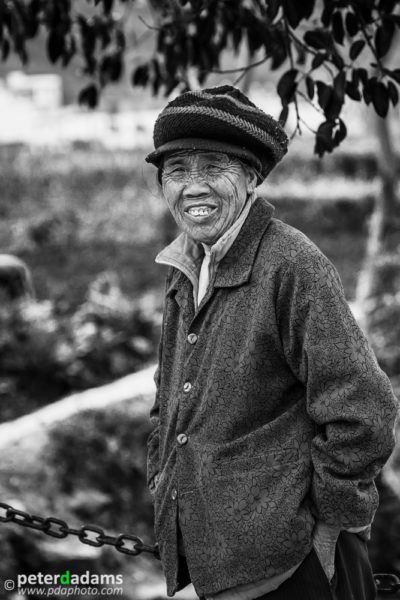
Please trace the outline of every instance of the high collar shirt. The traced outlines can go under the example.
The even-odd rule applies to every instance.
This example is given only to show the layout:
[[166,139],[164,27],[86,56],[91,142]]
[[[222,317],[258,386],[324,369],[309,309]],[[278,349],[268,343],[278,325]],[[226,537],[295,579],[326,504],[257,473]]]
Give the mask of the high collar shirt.
[[[374,480],[393,449],[397,402],[386,375],[381,371],[344,298],[343,289],[335,268],[307,237],[272,216],[273,208],[263,199],[256,200],[233,243],[212,274],[204,297],[196,307],[191,276],[200,270],[203,253],[171,253],[156,381],[157,395],[150,413],[153,429],[148,441],[148,483],[158,477],[154,491],[155,533],[170,596],[192,581],[198,596],[205,597],[279,576],[298,565],[312,549],[315,529],[318,522],[337,529],[364,526],[372,521],[379,500]],[[183,566],[178,554],[179,526],[183,537],[187,569]]]

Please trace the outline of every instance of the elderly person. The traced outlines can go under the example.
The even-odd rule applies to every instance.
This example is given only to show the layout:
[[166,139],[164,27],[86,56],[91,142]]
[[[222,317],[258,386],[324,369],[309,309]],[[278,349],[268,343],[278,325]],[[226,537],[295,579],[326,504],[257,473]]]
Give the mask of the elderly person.
[[287,151],[287,138],[281,126],[230,85],[186,93],[171,101],[158,117],[154,130],[155,150],[146,159],[157,166],[162,193],[182,233],[156,257],[158,263],[169,265],[155,402],[150,414],[154,428],[148,440],[148,479],[155,506],[155,530],[170,597],[191,581],[199,597],[209,600],[329,600],[372,600],[376,593],[365,542],[378,502],[374,480],[392,450],[396,402],[391,387],[348,308],[337,272],[330,262],[306,236],[273,217],[273,206],[255,194],[255,189]]

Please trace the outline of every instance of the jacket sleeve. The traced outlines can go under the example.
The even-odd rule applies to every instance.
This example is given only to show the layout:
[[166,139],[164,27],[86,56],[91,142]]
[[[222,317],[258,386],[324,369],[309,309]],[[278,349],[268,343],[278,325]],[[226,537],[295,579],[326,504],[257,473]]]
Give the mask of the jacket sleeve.
[[346,301],[338,274],[328,259],[314,246],[309,245],[290,262],[282,279],[278,299],[278,314],[285,357],[293,373],[307,388],[307,411],[314,424],[314,435],[311,448],[311,456],[314,468],[311,495],[316,518],[328,524],[345,528],[361,527],[371,523],[378,504],[378,496],[374,480],[391,453],[394,445],[394,427],[398,404],[389,380],[380,368],[366,338],[357,324]]
[[147,484],[151,493],[153,494],[156,488],[159,471],[159,446],[160,424],[160,403],[159,399],[160,387],[161,365],[162,347],[163,336],[161,336],[158,352],[158,364],[153,378],[155,383],[156,389],[155,399],[153,405],[150,410],[150,422],[152,428],[147,440]]
[[[150,420],[152,428],[147,441],[147,484],[152,495],[156,488],[158,482],[160,467],[159,445],[160,441],[160,389],[162,366],[162,362],[164,335],[164,330],[166,310],[166,306],[164,304],[164,310],[161,335],[158,351],[158,364],[154,376],[154,380],[156,387],[155,401],[150,411]],[[165,290],[167,290],[172,276],[172,269],[170,269],[167,275],[165,285]]]
[[154,493],[157,482],[157,478],[159,471],[159,391],[160,367],[159,364],[154,375],[154,379],[156,386],[156,394],[155,401],[150,411],[150,421],[152,426],[152,430],[149,435],[147,442],[147,482],[150,492]]

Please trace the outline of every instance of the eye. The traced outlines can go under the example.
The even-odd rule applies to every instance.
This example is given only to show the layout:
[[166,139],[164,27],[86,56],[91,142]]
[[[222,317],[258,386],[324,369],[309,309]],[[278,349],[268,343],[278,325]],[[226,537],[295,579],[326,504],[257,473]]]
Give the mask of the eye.
[[223,171],[223,167],[221,165],[213,164],[209,164],[211,165],[207,165],[206,170],[207,173],[212,174],[217,174]]
[[164,169],[164,173],[168,178],[168,176],[177,177],[184,175],[185,171],[184,167],[180,165],[178,165],[174,166],[168,167]]

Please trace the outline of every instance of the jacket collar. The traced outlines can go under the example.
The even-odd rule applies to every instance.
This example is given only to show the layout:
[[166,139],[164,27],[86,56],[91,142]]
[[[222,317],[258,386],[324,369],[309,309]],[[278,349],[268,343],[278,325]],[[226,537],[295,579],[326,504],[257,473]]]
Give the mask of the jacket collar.
[[271,220],[274,208],[269,202],[262,198],[258,198],[252,207],[248,216],[238,236],[229,251],[219,264],[214,283],[214,287],[232,287],[240,285],[248,281],[250,277],[256,255],[261,239]]
[[[237,237],[229,250],[220,262],[216,272],[213,287],[235,287],[247,282],[250,276],[260,241],[271,220],[275,208],[263,198],[258,198],[252,206],[248,215]],[[199,269],[205,252],[200,245],[194,243],[184,234],[180,234],[171,244],[157,255],[156,262],[176,266],[167,289],[167,295],[179,289],[186,278],[193,283],[193,268]]]
[[[161,264],[172,266],[187,277],[191,282],[194,288],[197,286],[197,277],[204,255],[204,250],[201,244],[197,244],[185,233],[181,233],[177,238],[160,252],[156,257],[155,262]],[[174,276],[173,280],[177,279]]]

